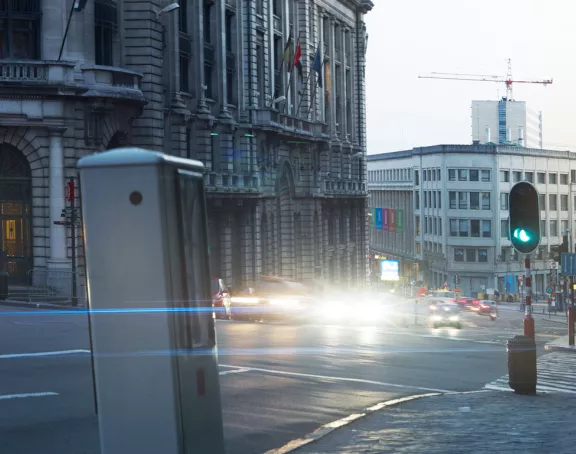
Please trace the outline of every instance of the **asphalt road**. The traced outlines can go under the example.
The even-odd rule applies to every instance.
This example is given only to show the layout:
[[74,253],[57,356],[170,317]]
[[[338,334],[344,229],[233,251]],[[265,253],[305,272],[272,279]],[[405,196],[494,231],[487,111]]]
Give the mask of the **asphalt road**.
[[[341,418],[378,402],[403,396],[434,391],[455,391],[476,390],[507,372],[505,341],[522,330],[522,313],[502,310],[497,322],[472,314],[464,316],[465,326],[461,331],[449,329],[433,330],[423,324],[422,316],[417,327],[410,315],[408,327],[388,326],[379,322],[354,327],[346,321],[327,326],[316,322],[305,325],[217,322],[226,447],[229,454],[262,453],[312,431],[322,424]],[[86,315],[0,307],[0,453],[7,454],[55,453],[60,454],[99,454],[97,419],[94,410]],[[538,316],[536,323],[539,346],[566,332],[561,318],[550,321]]]

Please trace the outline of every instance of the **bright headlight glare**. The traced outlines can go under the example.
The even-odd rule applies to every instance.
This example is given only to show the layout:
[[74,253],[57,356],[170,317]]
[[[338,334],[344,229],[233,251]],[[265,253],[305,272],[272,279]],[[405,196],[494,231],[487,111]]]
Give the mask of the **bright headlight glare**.
[[452,316],[448,319],[451,321],[458,321],[459,319],[460,318],[456,315]]
[[442,317],[437,315],[436,315],[431,318],[435,321],[439,321],[442,320]]
[[269,301],[271,305],[291,305],[295,303],[294,301],[287,299],[270,299],[270,301]]

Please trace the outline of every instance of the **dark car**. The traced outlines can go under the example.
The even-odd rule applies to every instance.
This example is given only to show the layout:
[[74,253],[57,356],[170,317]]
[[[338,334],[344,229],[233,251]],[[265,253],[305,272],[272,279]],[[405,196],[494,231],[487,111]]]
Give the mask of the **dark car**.
[[451,303],[441,303],[430,306],[430,319],[431,323],[434,328],[451,327],[458,329],[462,329],[462,324],[460,318],[460,309],[457,304]]
[[224,283],[223,279],[217,278],[212,278],[211,284],[212,300],[212,306],[213,304],[215,318],[224,319],[230,319],[231,311],[231,297],[230,292]]

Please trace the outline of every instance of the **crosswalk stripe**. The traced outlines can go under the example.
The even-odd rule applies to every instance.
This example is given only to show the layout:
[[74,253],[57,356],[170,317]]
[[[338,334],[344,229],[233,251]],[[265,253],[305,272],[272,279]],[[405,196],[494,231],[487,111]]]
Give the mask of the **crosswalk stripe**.
[[[554,392],[576,394],[576,356],[564,353],[553,352],[539,357],[537,361],[537,370],[538,374],[537,387],[537,391],[544,392]],[[504,391],[509,391],[509,376],[505,375],[485,385],[485,389]]]

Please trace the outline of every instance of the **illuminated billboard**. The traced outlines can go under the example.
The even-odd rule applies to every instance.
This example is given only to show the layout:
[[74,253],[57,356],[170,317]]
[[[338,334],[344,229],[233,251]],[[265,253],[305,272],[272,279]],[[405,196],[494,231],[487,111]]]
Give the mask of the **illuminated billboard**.
[[386,281],[399,281],[399,260],[381,260],[380,262],[381,280]]

